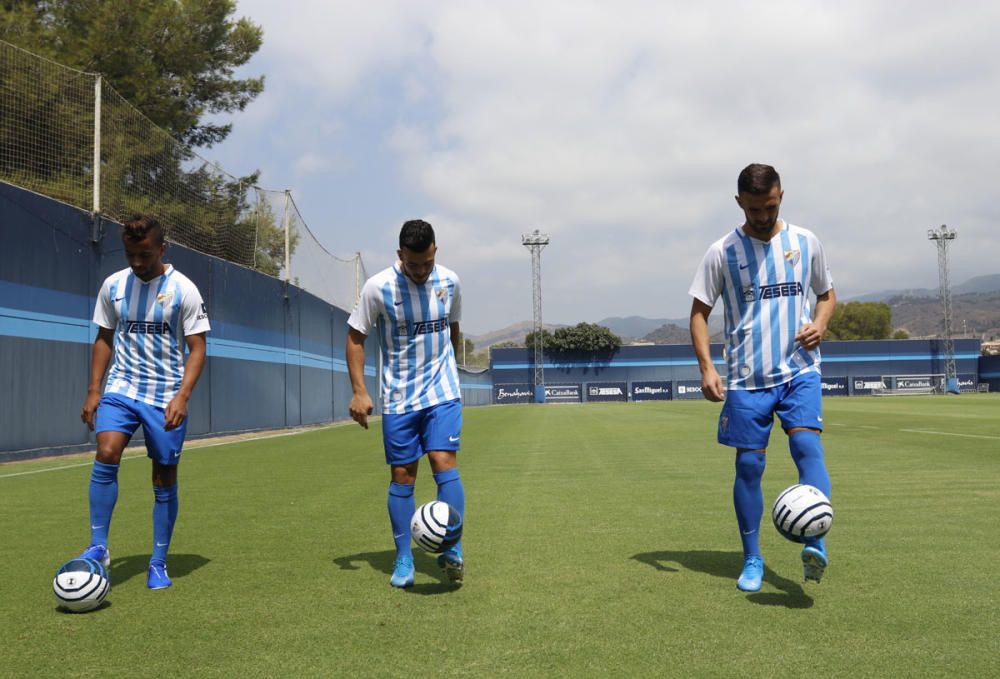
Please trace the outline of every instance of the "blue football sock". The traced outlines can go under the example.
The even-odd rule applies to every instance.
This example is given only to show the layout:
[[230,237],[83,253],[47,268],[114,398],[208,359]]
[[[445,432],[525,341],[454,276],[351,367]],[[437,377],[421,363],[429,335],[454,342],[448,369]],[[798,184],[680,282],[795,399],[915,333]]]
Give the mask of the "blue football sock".
[[[437,496],[437,500],[444,502],[454,508],[461,515],[464,526],[465,514],[465,501],[464,488],[461,481],[458,468],[453,468],[442,472],[433,474],[438,489]],[[455,545],[456,549],[461,550],[461,541]]]
[[397,558],[412,557],[410,526],[411,519],[416,510],[413,484],[399,484],[392,481],[389,486],[388,499],[388,509],[394,540]]
[[738,450],[735,464],[736,472],[733,490],[733,498],[745,558],[752,556],[760,556],[759,539],[759,528],[763,510],[763,494],[761,482],[766,462],[765,453],[747,450]]
[[[789,435],[789,445],[792,457],[798,469],[800,483],[814,486],[830,498],[831,490],[831,484],[824,460],[824,453],[819,433],[808,430],[802,430]],[[806,544],[817,547],[825,551],[825,544],[823,538],[806,538]]]
[[165,563],[170,542],[179,507],[177,484],[167,487],[153,486],[155,499],[153,511],[153,530],[154,546],[150,562],[161,561]]
[[813,486],[820,490],[829,498],[831,491],[831,482],[824,461],[824,453],[820,436],[817,432],[806,430],[793,433],[789,438],[790,451],[799,473],[799,483]]
[[91,476],[89,488],[89,498],[91,537],[91,544],[107,545],[110,521],[118,496],[118,475],[119,465],[106,464],[95,460]]

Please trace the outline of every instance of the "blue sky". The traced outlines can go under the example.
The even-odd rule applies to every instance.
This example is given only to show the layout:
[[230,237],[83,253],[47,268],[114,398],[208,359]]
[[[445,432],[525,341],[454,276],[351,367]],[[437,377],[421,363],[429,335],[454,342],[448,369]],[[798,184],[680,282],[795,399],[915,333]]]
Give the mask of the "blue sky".
[[459,272],[465,287],[464,329],[472,335],[531,318],[531,259],[520,238],[537,228],[552,238],[542,257],[544,319],[554,323],[594,322],[608,316],[684,317],[691,308],[686,289],[707,246],[742,221],[733,197],[737,172],[750,161],[776,165],[786,192],[782,216],[815,232],[824,243],[841,298],[881,289],[936,286],[938,260],[925,232],[945,223],[959,231],[951,259],[954,282],[1000,271],[1000,209],[996,198],[1000,164],[1000,59],[993,34],[1000,21],[1000,4],[988,2],[768,2],[440,1],[240,0],[237,12],[264,27],[264,46],[243,72],[266,75],[265,92],[243,112],[229,118],[235,129],[226,142],[200,153],[235,175],[261,169],[263,187],[291,190],[307,224],[328,250],[341,256],[361,251],[369,274],[393,263],[399,226],[406,218],[428,218],[438,231],[439,262]]

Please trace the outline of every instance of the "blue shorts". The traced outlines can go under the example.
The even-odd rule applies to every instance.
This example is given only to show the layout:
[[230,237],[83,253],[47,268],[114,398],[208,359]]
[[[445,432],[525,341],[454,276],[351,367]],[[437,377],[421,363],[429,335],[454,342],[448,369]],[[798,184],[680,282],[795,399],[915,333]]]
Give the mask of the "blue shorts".
[[462,424],[462,412],[461,401],[457,399],[435,405],[425,409],[402,414],[384,414],[382,419],[383,435],[386,463],[392,465],[404,465],[417,461],[426,451],[457,451],[460,446],[460,435]]
[[179,426],[169,431],[164,431],[165,417],[165,409],[115,393],[105,393],[100,400],[96,415],[95,431],[99,433],[109,431],[123,432],[131,437],[141,424],[148,457],[164,465],[178,465],[186,432],[187,416]]
[[719,417],[718,442],[725,445],[743,449],[759,450],[767,448],[775,413],[780,418],[783,429],[787,430],[794,427],[804,427],[822,431],[821,401],[822,391],[820,374],[815,371],[798,375],[788,382],[774,387],[752,390],[728,390],[725,403]]

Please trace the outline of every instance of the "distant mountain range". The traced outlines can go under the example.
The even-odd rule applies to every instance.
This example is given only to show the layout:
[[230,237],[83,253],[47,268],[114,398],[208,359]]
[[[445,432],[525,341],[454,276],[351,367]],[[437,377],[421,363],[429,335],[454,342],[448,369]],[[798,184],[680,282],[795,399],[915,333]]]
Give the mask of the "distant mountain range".
[[[939,298],[939,288],[914,288],[910,289],[889,290],[870,293],[842,300],[840,301],[879,301],[884,302],[894,298]],[[973,278],[960,285],[952,286],[952,296],[978,293],[980,294],[1000,292],[1000,274],[992,274]]]
[[[989,338],[1000,336],[1000,273],[973,278],[952,288],[953,335],[959,337],[964,335]],[[937,288],[913,288],[875,292],[838,300],[842,302],[885,302],[891,307],[893,329],[905,329],[913,338],[940,336],[942,329],[942,311]],[[638,316],[624,317],[610,317],[600,320],[597,324],[608,328],[628,342],[637,341],[661,344],[689,343],[688,318],[649,318]],[[505,341],[522,342],[533,325],[531,321],[525,321],[488,333],[469,337],[478,350]],[[709,318],[713,341],[721,340],[722,326],[721,314],[716,313]],[[555,324],[544,324],[550,331],[566,326]]]

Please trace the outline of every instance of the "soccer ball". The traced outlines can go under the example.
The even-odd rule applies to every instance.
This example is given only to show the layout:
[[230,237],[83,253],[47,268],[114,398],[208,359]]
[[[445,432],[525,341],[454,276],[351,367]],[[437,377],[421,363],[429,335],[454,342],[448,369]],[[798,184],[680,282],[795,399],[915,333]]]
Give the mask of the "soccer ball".
[[443,552],[458,543],[461,538],[463,523],[461,515],[452,507],[446,503],[439,501],[431,501],[418,507],[411,520],[411,534],[414,541],[418,546],[428,552],[437,553]]
[[823,536],[832,528],[833,510],[828,498],[818,489],[812,486],[803,484],[794,484],[780,493],[772,508],[772,520],[777,530],[786,538],[794,542],[805,542],[805,538],[818,538]]
[[58,570],[53,582],[53,588],[57,604],[60,608],[72,612],[86,612],[97,608],[105,599],[110,589],[110,581],[106,570],[100,562],[89,558],[74,558],[62,565]]

